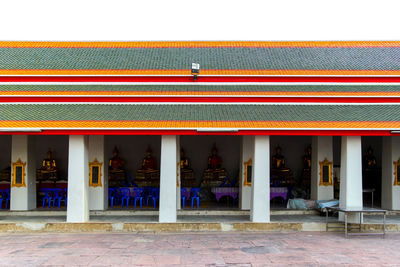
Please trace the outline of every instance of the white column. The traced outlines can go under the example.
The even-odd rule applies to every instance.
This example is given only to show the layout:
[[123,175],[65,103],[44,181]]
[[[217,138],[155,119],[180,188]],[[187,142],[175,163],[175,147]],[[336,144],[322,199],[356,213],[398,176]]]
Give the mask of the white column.
[[400,157],[400,136],[393,136],[391,137],[383,137],[382,152],[382,200],[381,202],[382,208],[392,210],[400,210],[400,185],[394,185],[394,180],[395,178],[394,173],[395,171],[393,163],[398,161]]
[[[340,183],[340,208],[363,208],[362,187],[362,159],[361,140],[361,136],[342,136],[341,153]],[[359,221],[358,213],[353,215],[348,217],[350,222],[355,222]],[[343,220],[343,214],[339,214],[339,220]]]
[[104,147],[104,135],[93,135],[89,137],[89,150],[88,152],[89,156],[88,161],[92,162],[96,159],[102,164],[101,173],[101,182],[102,186],[93,187],[89,185],[89,210],[106,210],[108,207],[108,162],[105,158]]
[[[320,185],[320,162],[326,160],[333,162],[333,147],[332,136],[313,136],[312,139],[312,155],[311,178],[311,199],[316,200],[328,200],[334,198],[334,189],[333,185],[329,186],[325,185]],[[333,174],[332,177],[333,180]]]
[[252,187],[251,210],[251,218],[250,218],[252,222],[270,222],[270,201],[269,197],[270,191],[270,141],[269,136],[255,136],[254,143],[253,175]]
[[245,170],[244,165],[246,161],[247,163],[250,159],[253,160],[254,158],[254,136],[242,136],[241,143],[241,157],[240,174],[239,197],[239,208],[242,210],[248,210],[250,209],[251,197],[252,192],[251,185],[244,185],[245,181]]
[[89,199],[88,178],[89,174],[88,161],[88,137],[81,135],[69,135],[69,146],[68,169],[68,195],[67,218],[67,222],[87,222],[89,219]]
[[26,135],[13,135],[12,138],[11,167],[13,162],[15,162],[19,159],[26,163],[25,170],[26,173],[25,180],[26,187],[11,187],[10,206],[10,210],[31,210],[36,208],[36,169],[35,158],[34,137]]
[[163,135],[161,138],[161,161],[160,184],[160,201],[159,218],[159,222],[176,222],[177,217],[177,213],[176,204],[177,203],[176,196],[177,196],[176,191],[177,166],[176,162],[177,156],[177,136],[173,135]]
[[177,204],[176,208],[179,209],[181,209],[181,182],[180,163],[180,136],[177,136],[176,155],[176,159],[177,175],[177,180],[176,185],[177,183],[176,193],[177,193],[176,197]]

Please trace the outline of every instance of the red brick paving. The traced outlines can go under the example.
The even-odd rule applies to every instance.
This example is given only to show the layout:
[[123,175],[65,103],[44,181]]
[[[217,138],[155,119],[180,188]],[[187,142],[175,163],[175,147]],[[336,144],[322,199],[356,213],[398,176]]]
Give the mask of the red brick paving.
[[346,240],[342,233],[306,232],[294,233],[164,233],[160,234],[140,233],[119,233],[51,234],[47,233],[33,234],[0,234],[0,266],[133,266],[236,266],[285,266],[289,265],[298,266],[400,266],[400,256],[398,252],[400,244],[400,234],[388,234],[385,239],[378,237],[352,237]]

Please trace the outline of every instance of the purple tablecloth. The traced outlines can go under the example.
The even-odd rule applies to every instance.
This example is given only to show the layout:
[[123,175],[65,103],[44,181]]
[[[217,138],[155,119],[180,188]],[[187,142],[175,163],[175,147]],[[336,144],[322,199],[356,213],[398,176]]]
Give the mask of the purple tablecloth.
[[287,187],[270,187],[270,200],[277,197],[282,197],[286,202],[287,198],[287,195],[288,191]]
[[230,196],[234,199],[236,199],[238,196],[239,188],[235,187],[214,187],[210,189],[212,193],[215,194],[217,200],[218,202],[220,198],[224,196]]

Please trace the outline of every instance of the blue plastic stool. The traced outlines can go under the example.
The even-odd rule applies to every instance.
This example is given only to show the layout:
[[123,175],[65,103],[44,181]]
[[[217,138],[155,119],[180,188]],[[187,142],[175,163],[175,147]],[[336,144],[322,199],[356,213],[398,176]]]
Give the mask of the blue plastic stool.
[[139,200],[140,206],[141,209],[142,207],[143,197],[144,189],[142,188],[135,188],[133,189],[134,203],[134,207],[136,210],[137,200]]
[[200,202],[200,188],[192,188],[191,191],[192,196],[191,199],[191,208],[193,208],[194,199],[195,200],[197,200],[197,208],[199,208]]
[[185,206],[186,196],[187,192],[186,188],[181,188],[181,192],[182,206],[184,207],[182,207],[184,210]]
[[46,195],[43,198],[42,204],[42,208],[44,208],[46,201],[48,202],[48,208],[52,207],[51,206],[52,198],[52,193],[51,189],[47,188],[43,188],[41,191]]
[[124,205],[124,200],[126,203],[126,208],[129,208],[129,204],[131,196],[131,192],[129,188],[120,188],[121,198],[121,209]]

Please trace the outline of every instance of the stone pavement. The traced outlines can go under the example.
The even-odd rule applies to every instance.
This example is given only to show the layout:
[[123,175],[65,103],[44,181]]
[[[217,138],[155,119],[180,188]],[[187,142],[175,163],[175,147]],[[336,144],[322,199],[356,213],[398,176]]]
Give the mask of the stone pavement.
[[0,266],[152,266],[285,266],[289,265],[300,266],[400,266],[400,255],[398,251],[400,240],[400,234],[388,234],[385,239],[377,236],[344,238],[343,233],[308,232],[280,233],[204,233],[164,233],[160,234],[144,233],[125,233],[51,234],[47,233],[33,234],[0,234]]

